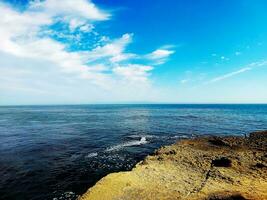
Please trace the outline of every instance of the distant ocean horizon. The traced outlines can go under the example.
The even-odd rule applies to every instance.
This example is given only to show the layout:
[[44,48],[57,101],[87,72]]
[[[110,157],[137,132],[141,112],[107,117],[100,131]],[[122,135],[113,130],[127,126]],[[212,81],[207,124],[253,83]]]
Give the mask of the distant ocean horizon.
[[7,200],[19,199],[24,200],[43,200],[75,199],[105,175],[112,172],[129,170],[138,162],[161,146],[171,144],[180,139],[204,135],[243,135],[248,133],[267,129],[267,104],[185,104],[181,103],[161,104],[156,103],[148,104],[141,103],[135,104],[119,103],[115,104],[50,105],[42,105],[0,106],[0,200]]
[[267,105],[267,102],[261,103],[252,103],[254,102],[248,103],[231,103],[233,102],[227,103],[218,103],[214,102],[214,103],[209,102],[205,103],[200,102],[192,103],[194,102],[189,103],[177,102],[140,102],[105,102],[101,103],[49,103],[25,104],[0,104],[0,107],[15,107],[34,106],[85,106],[104,105],[148,105]]

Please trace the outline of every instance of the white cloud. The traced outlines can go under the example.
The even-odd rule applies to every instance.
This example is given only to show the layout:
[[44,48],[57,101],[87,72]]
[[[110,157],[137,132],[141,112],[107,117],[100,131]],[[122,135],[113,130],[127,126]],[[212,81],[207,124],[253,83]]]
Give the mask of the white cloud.
[[94,28],[95,27],[91,24],[87,24],[80,26],[80,30],[84,32],[91,32]]
[[174,50],[167,49],[161,48],[163,49],[158,49],[149,54],[146,55],[147,59],[148,59],[154,62],[154,64],[162,64],[166,62],[170,55],[172,55],[174,52]]
[[93,50],[86,53],[88,61],[91,62],[101,59],[106,58],[108,58],[110,62],[115,63],[129,59],[135,57],[135,54],[131,53],[125,53],[125,50],[128,44],[130,44],[132,41],[133,34],[125,34],[120,38],[115,40],[103,46],[99,46],[94,49]]
[[231,60],[230,59],[224,56],[221,56],[221,60],[227,61]]
[[107,20],[110,16],[110,14],[103,11],[102,11],[98,8],[89,0],[50,0],[40,1],[36,0],[31,2],[29,10],[35,12],[42,12],[52,17],[57,16],[59,16],[69,20],[74,19],[79,20],[77,19],[84,20]]
[[83,24],[86,23],[80,20],[78,20],[74,18],[74,19],[69,20],[69,28],[71,32],[74,32],[78,27],[82,27],[86,25]]
[[179,82],[182,84],[184,84],[188,82],[190,80],[188,79],[184,79]]
[[242,53],[238,51],[234,53],[236,54],[234,55],[238,56],[242,54]]
[[130,64],[126,66],[119,66],[114,68],[113,71],[116,75],[120,76],[124,79],[131,81],[137,81],[146,82],[149,75],[149,73],[147,73],[154,69],[153,68],[152,66],[148,66],[135,64]]
[[[42,26],[52,24],[55,16],[70,17],[68,18],[76,17],[69,21],[70,25],[68,25],[74,29],[82,24],[77,20],[77,16],[89,19],[103,20],[108,16],[97,11],[97,9],[91,2],[86,3],[90,6],[81,5],[88,1],[69,1],[65,2],[61,1],[57,2],[58,9],[54,10],[53,6],[56,2],[52,0],[37,2],[32,3],[29,11],[21,12],[16,11],[9,7],[3,4],[0,4],[0,10],[3,16],[0,20],[0,31],[2,42],[0,45],[0,51],[20,57],[36,59],[41,59],[45,61],[53,62],[55,66],[60,67],[62,71],[69,73],[73,73],[83,78],[90,79],[95,83],[103,85],[104,80],[107,75],[95,72],[95,70],[91,70],[89,65],[86,64],[88,61],[105,57],[110,57],[110,62],[117,62],[128,59],[132,54],[123,53],[126,47],[132,40],[132,34],[126,34],[110,43],[102,47],[98,47],[90,52],[68,52],[65,45],[48,37],[38,37],[38,32],[41,31]],[[79,5],[79,6],[72,9],[73,3]],[[91,14],[85,14],[87,10]],[[83,25],[82,28],[89,25]],[[93,65],[92,68],[96,68]]]
[[172,54],[174,52],[170,50],[161,49],[157,49],[159,50],[156,50],[149,55],[151,59],[160,59],[165,58]]
[[[95,21],[108,20],[111,16],[108,12],[98,9],[91,1],[85,0],[47,0],[45,1],[32,1],[27,9],[23,11],[19,11],[3,3],[0,3],[0,37],[1,41],[0,46],[0,92],[2,97],[4,93],[9,97],[16,96],[16,94],[27,94],[25,97],[30,95],[35,100],[34,95],[41,95],[39,94],[51,95],[55,98],[64,99],[73,97],[68,95],[69,91],[76,94],[75,97],[79,100],[78,95],[84,96],[85,102],[87,98],[94,99],[105,99],[104,94],[113,99],[122,96],[127,99],[127,95],[133,99],[138,98],[144,98],[147,94],[147,90],[151,91],[149,80],[149,76],[154,67],[146,64],[134,64],[131,59],[138,58],[142,59],[143,63],[147,62],[147,57],[143,56],[139,56],[134,53],[127,51],[127,47],[133,40],[133,34],[127,33],[116,39],[111,39],[107,36],[103,36],[99,35],[99,40],[94,42],[88,49],[68,51],[68,43],[56,40],[53,36],[70,39],[75,39],[86,32],[94,32],[96,28]],[[150,57],[153,61],[164,62],[173,51],[162,48],[151,53]],[[62,32],[50,28],[50,26],[58,22],[64,23],[67,29]],[[82,32],[77,35],[72,34],[75,31]],[[45,99],[43,95],[39,100]],[[118,92],[123,90],[125,94]],[[133,97],[131,93],[137,93]],[[96,45],[96,48],[91,48]]]
[[231,77],[250,70],[253,68],[248,67],[244,67],[246,68],[243,68],[239,70],[229,73],[223,75],[215,78],[210,81],[211,83],[214,82],[220,81]]
[[87,24],[92,21],[107,20],[109,17],[111,15],[98,9],[94,4],[89,1],[85,0],[47,0],[45,1],[32,1],[28,9],[24,12],[20,12],[13,9],[9,6],[0,2],[0,6],[1,20],[0,18],[1,37],[4,39],[8,39],[20,36],[27,37],[33,36],[38,33],[42,27],[50,25],[56,21],[62,21],[68,23],[71,30],[73,30],[79,27],[88,31],[91,25]]
[[259,62],[255,62],[248,65],[247,66],[240,69],[236,71],[228,73],[225,74],[214,78],[208,82],[206,83],[212,83],[224,80],[240,74],[254,69],[256,67],[264,66],[267,65],[267,61],[261,61]]
[[[49,60],[55,60],[59,61],[67,57],[78,59],[79,55],[78,54],[70,53],[65,50],[65,45],[58,42],[50,38],[41,38],[37,35],[42,31],[42,27],[51,25],[56,22],[58,16],[69,19],[68,23],[72,30],[78,27],[83,31],[88,31],[93,25],[83,23],[94,20],[105,20],[109,15],[97,9],[91,2],[83,0],[73,1],[68,0],[64,1],[46,0],[48,1],[33,1],[31,4],[29,9],[24,12],[16,11],[4,4],[0,3],[0,12],[2,16],[0,19],[0,35],[1,39],[0,50],[20,57],[34,57],[45,58]],[[59,56],[57,60],[56,55]]]

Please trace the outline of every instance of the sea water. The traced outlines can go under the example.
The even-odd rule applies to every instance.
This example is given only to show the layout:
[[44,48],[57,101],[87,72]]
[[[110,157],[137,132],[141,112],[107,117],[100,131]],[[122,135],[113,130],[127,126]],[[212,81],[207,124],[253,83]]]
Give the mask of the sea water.
[[253,131],[267,129],[267,105],[169,105],[87,105],[53,106],[14,106],[0,107],[0,200],[44,200],[75,199],[106,174],[113,172],[129,170],[139,161],[159,147],[173,143],[177,140],[202,135],[243,135]]

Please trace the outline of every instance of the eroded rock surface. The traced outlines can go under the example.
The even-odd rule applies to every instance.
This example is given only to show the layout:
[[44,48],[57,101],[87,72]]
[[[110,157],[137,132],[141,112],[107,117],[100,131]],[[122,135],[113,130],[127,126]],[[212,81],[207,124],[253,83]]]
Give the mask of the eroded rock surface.
[[192,200],[196,199],[215,200],[242,200],[246,199],[255,200],[267,200],[267,131],[251,133],[249,137],[204,137],[186,140],[182,140],[173,145],[164,147],[155,152],[155,154],[147,157],[144,161],[138,163],[132,171],[115,173],[110,174],[103,178],[93,187],[88,190],[80,199],[85,200],[160,200],[189,199]]

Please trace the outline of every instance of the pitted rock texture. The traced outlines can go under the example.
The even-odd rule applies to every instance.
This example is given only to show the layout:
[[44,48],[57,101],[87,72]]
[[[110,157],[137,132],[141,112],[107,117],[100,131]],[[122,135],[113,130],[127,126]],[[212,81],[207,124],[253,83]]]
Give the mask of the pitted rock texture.
[[267,200],[267,130],[261,132],[251,133],[249,137],[201,137],[192,139],[182,140],[173,145],[164,147],[156,151],[154,155],[150,155],[143,161],[137,164],[132,171],[115,173],[110,174],[103,178],[94,186],[87,191],[79,200],[170,200],[181,199],[196,200],[196,199],[205,200]]

